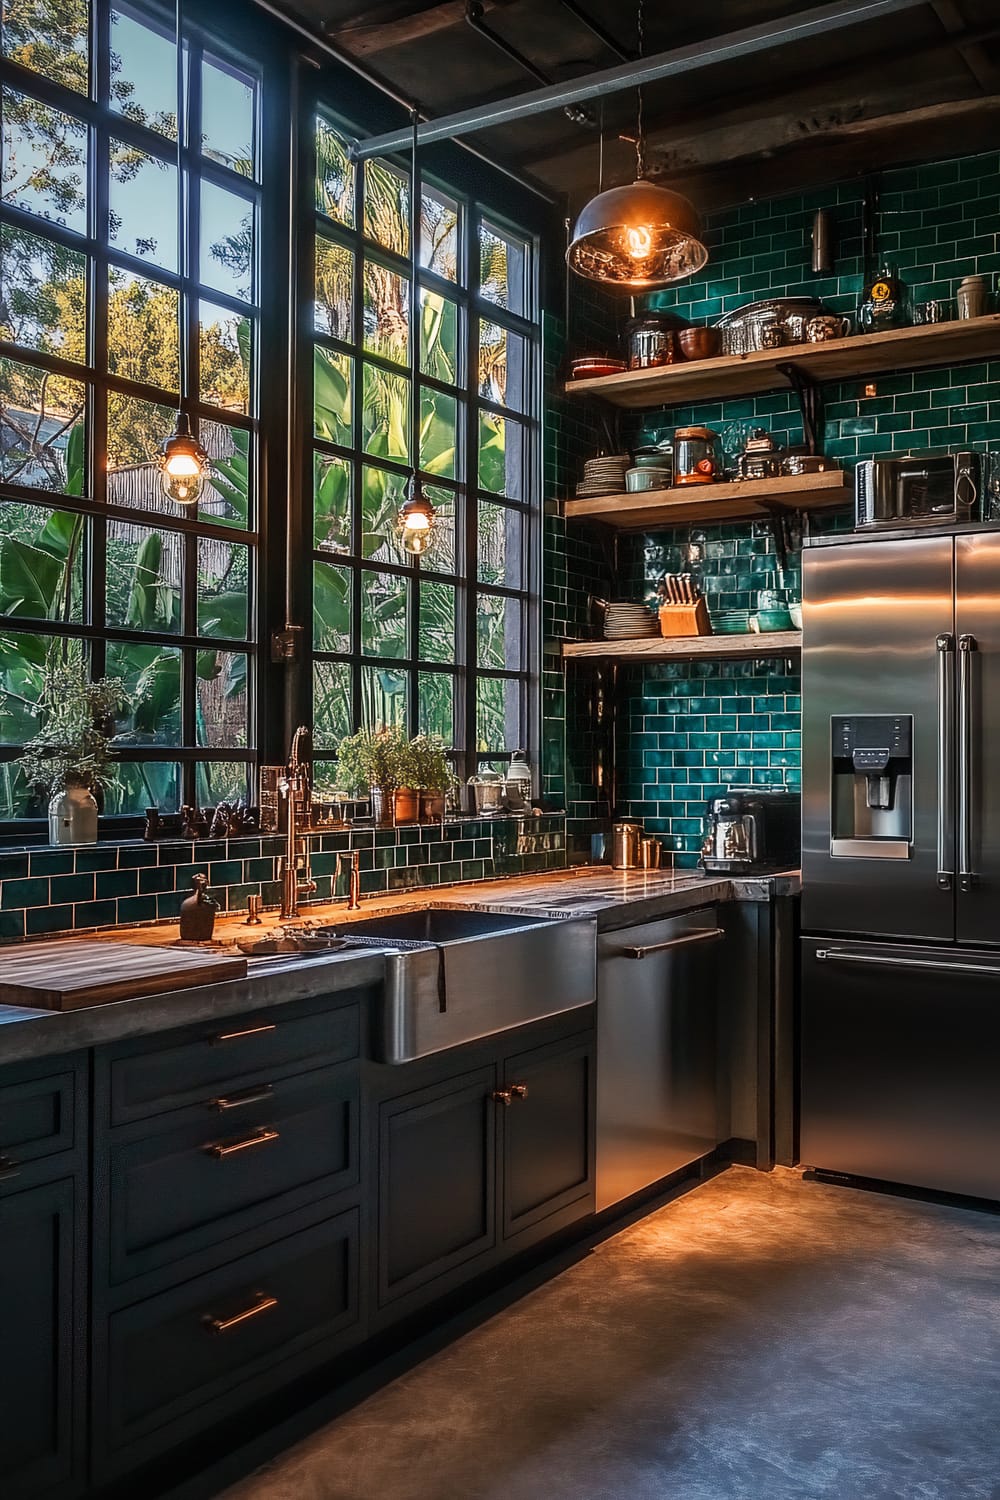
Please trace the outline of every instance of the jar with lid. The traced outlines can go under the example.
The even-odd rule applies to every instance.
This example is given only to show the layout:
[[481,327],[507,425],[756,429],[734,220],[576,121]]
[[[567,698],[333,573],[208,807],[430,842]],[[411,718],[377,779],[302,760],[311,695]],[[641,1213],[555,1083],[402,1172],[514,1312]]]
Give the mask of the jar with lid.
[[529,810],[531,805],[532,785],[531,769],[522,748],[513,752],[506,776],[506,805],[510,812],[524,812]]
[[721,467],[717,450],[718,434],[704,426],[692,426],[676,429],[674,436],[674,485],[712,484],[720,477]]
[[503,777],[490,767],[483,767],[479,772],[469,778],[468,784],[472,809],[476,816],[491,817],[498,815],[503,811],[504,792],[505,785]]
[[661,314],[649,313],[630,320],[626,327],[626,348],[629,369],[634,370],[668,365],[674,362],[675,354],[674,330],[672,320]]
[[984,316],[988,312],[989,298],[989,289],[985,278],[981,275],[968,275],[960,282],[956,292],[956,299],[959,318],[964,320]]

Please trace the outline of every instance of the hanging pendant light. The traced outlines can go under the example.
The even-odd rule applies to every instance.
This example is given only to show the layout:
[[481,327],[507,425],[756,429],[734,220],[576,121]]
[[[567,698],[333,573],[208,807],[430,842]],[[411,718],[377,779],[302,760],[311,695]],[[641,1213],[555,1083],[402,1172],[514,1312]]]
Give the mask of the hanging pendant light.
[[[633,292],[669,284],[699,271],[708,260],[697,213],[686,197],[646,180],[642,90],[637,91],[636,179],[632,184],[602,191],[581,210],[566,257],[569,268],[584,278],[616,285]],[[643,56],[644,28],[644,0],[638,0],[639,56]]]
[[410,350],[412,474],[407,487],[407,496],[396,517],[396,532],[405,551],[412,556],[425,556],[435,543],[435,508],[424,492],[419,474],[421,412],[420,389],[420,341],[421,329],[419,283],[420,192],[417,156],[419,117],[415,109],[411,115],[412,131],[410,198],[410,275]]
[[[179,406],[173,434],[163,443],[160,478],[162,490],[167,499],[182,505],[196,505],[204,489],[210,467],[209,455],[192,433],[188,414]],[[176,162],[179,203],[183,202],[184,189],[183,166],[183,144],[185,125],[185,90],[183,48],[182,0],[176,0],[175,17],[177,112],[176,120],[177,144]],[[185,215],[182,211],[179,216],[179,264],[183,270],[186,263],[186,246],[184,242]],[[182,355],[181,364],[183,393],[184,360]]]

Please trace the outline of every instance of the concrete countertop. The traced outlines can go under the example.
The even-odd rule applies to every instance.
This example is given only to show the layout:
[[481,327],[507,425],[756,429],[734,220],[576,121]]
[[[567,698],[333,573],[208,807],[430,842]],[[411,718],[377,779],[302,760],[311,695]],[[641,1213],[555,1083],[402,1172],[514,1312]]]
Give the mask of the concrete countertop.
[[[379,951],[353,951],[255,963],[247,977],[161,995],[117,1001],[63,1013],[0,1004],[0,1064],[67,1052],[257,1010],[272,1009],[312,997],[381,984],[384,964]],[[616,871],[603,865],[452,887],[366,900],[359,911],[348,914],[343,901],[307,906],[296,924],[345,924],[386,912],[454,906],[540,916],[596,918],[599,931],[650,920],[712,902],[766,901],[775,895],[797,895],[801,886],[797,872],[760,877],[707,877],[691,871]],[[166,947],[179,941],[177,924],[107,929],[87,936],[96,945],[105,940]],[[216,944],[223,946],[248,935],[262,936],[279,924],[276,912],[264,912],[262,926],[248,929],[241,917],[222,917],[215,925]]]

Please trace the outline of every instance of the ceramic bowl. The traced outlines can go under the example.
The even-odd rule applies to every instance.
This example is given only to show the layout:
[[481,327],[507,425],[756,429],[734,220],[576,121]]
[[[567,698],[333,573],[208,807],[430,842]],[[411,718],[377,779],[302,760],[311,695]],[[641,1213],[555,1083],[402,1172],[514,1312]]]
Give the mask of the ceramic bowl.
[[720,335],[717,329],[708,327],[693,327],[680,330],[676,336],[685,359],[696,360],[711,357],[718,353],[720,342]]
[[756,615],[759,631],[763,633],[786,631],[792,628],[791,614],[787,608],[780,609],[766,609],[758,610]]

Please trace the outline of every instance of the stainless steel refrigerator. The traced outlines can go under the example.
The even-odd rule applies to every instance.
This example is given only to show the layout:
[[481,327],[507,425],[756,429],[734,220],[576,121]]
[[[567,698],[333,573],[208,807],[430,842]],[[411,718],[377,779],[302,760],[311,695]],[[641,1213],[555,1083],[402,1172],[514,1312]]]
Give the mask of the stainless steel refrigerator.
[[803,785],[800,1160],[829,1171],[1000,1200],[1000,532],[985,529],[816,540],[804,554]]

